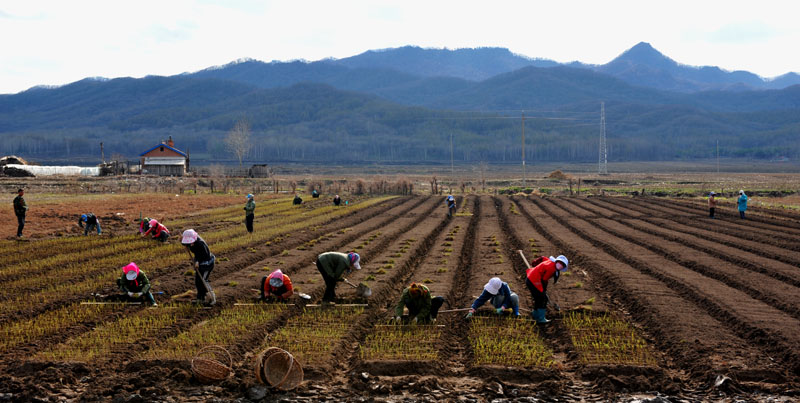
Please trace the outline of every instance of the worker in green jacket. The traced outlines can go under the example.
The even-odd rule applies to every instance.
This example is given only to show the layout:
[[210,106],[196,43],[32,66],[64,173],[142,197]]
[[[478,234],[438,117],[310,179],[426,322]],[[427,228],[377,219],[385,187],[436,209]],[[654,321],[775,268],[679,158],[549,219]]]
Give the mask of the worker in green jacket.
[[408,308],[408,320],[412,320],[415,323],[429,323],[435,321],[439,310],[445,301],[444,297],[439,296],[435,297],[432,296],[428,287],[423,284],[415,283],[411,283],[410,286],[404,289],[402,296],[395,309],[395,322],[401,322],[404,308]]
[[341,281],[346,273],[352,272],[352,269],[360,270],[360,254],[353,252],[348,253],[332,252],[327,252],[319,255],[316,261],[316,265],[325,282],[326,288],[323,297],[323,302],[331,303],[335,301],[335,290],[336,282]]
[[158,306],[150,290],[151,286],[150,282],[145,273],[133,262],[131,262],[123,268],[123,275],[117,280],[117,284],[123,293],[122,298],[126,297],[130,301],[146,301],[152,306]]
[[254,211],[256,206],[254,200],[253,194],[247,194],[247,201],[244,209],[246,212],[245,222],[247,230],[251,234],[253,231]]

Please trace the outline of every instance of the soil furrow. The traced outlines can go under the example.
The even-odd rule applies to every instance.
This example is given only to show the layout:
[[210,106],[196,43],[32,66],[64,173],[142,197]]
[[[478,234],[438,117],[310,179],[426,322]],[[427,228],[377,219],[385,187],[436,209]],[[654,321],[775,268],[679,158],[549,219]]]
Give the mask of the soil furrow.
[[707,382],[719,372],[728,373],[757,370],[764,374],[780,375],[780,367],[763,361],[763,353],[749,342],[732,333],[725,325],[691,302],[687,302],[684,292],[672,289],[659,280],[631,266],[628,261],[615,258],[566,226],[563,219],[557,219],[533,203],[524,203],[514,200],[521,212],[532,225],[571,258],[571,264],[578,264],[590,273],[602,288],[608,291],[615,302],[624,306],[634,319],[645,326],[648,333],[652,335],[651,343],[664,352],[681,367],[694,375],[694,379]]
[[[730,233],[735,234],[735,239],[746,239],[762,245],[768,245],[774,248],[779,248],[794,252],[800,250],[800,244],[795,237],[781,235],[772,231],[749,228],[743,231],[740,226],[719,220],[703,217],[705,218],[686,218],[681,220],[684,228],[694,228],[700,230],[710,231],[710,229],[717,231],[712,233],[724,235]],[[631,215],[631,217],[644,219],[657,218],[674,221],[675,215],[664,214],[654,215],[651,207],[644,202],[634,199],[623,202],[615,198],[594,198],[586,199],[607,209]]]
[[[744,272],[738,267],[714,257],[705,255],[701,253],[687,253],[686,246],[692,247],[690,242],[682,243],[671,240],[669,236],[661,236],[659,231],[651,231],[657,235],[659,240],[657,244],[653,243],[652,233],[643,230],[627,220],[591,219],[592,223],[602,230],[619,238],[645,248],[650,251],[701,275],[715,279],[731,287],[745,292],[752,298],[763,302],[783,311],[796,319],[800,319],[800,307],[792,296],[800,293],[800,289],[764,274],[756,272]],[[564,203],[560,203],[560,207],[578,216],[584,216],[587,211],[581,208],[575,201],[570,199]]]
[[[721,322],[726,324],[741,337],[761,341],[765,346],[765,350],[790,366],[796,375],[800,370],[799,353],[793,350],[793,346],[800,345],[800,337],[794,329],[800,328],[800,322],[773,307],[755,300],[740,290],[732,288],[652,253],[647,249],[611,234],[580,218],[566,219],[565,224],[575,232],[590,239],[608,253],[622,260],[635,263],[637,269],[658,279],[674,290],[683,294]],[[571,215],[556,205],[553,201],[532,199],[533,202],[556,216],[567,216]]]
[[[755,214],[769,218],[781,220],[789,220],[797,222],[800,222],[800,213],[796,211],[786,210],[780,210],[775,208],[759,207],[748,204],[747,215]],[[664,199],[674,204],[686,207],[703,209],[707,207],[706,202],[694,199]],[[718,203],[718,207],[727,208],[733,211],[737,211],[737,205],[735,201]]]
[[[742,241],[736,242],[737,238],[733,237],[727,242],[718,242],[719,238],[725,236],[697,230],[665,219],[628,218],[622,217],[614,220],[635,229],[671,241],[676,242],[749,270],[769,276],[796,287],[800,287],[800,274],[795,266],[785,263],[778,253],[783,253],[780,249],[772,248],[768,245],[761,245],[762,249],[752,249],[760,253],[749,253],[741,249],[750,250],[741,246]],[[592,209],[603,202],[593,200],[591,201],[577,201],[573,202],[587,209]],[[704,234],[708,237],[698,236],[694,234]],[[788,261],[793,259],[784,256]]]
[[[797,235],[800,236],[800,223],[790,220],[774,219],[763,217],[756,215],[750,216],[749,214],[745,220],[739,219],[738,212],[735,208],[732,212],[722,211],[718,210],[718,219],[732,223],[736,223],[743,228],[756,227],[769,230],[783,231],[787,234]],[[704,217],[708,211],[707,208],[696,209],[667,200],[655,198],[648,198],[647,200],[655,205],[669,209],[674,212],[688,213],[693,216],[699,215]]]

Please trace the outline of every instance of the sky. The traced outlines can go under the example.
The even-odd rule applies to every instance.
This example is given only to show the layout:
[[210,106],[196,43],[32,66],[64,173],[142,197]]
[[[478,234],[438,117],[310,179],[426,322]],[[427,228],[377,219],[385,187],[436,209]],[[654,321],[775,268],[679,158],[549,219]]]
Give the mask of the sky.
[[335,0],[318,1],[194,0],[124,1],[0,0],[0,94],[16,93],[38,85],[63,85],[88,77],[138,77],[192,72],[244,58],[266,61],[309,60],[348,57],[369,50],[412,45],[430,48],[504,47],[528,57],[599,64],[606,63],[639,42],[647,42],[666,55],[682,64],[718,66],[727,70],[747,70],[766,78],[800,70],[800,25],[797,20],[800,2],[761,0],[579,1],[564,0],[492,1],[425,1]]

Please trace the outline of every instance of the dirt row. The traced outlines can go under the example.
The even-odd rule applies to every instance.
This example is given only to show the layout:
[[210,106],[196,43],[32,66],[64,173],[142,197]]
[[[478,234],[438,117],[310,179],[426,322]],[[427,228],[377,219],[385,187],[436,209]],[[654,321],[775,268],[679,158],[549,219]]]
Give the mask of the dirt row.
[[537,199],[525,200],[514,199],[520,211],[536,228],[573,259],[572,264],[578,264],[589,273],[599,286],[608,292],[615,303],[625,307],[633,319],[651,335],[656,347],[674,362],[668,366],[685,370],[702,383],[711,383],[719,373],[758,376],[776,381],[783,381],[782,365],[763,360],[764,352],[753,344],[748,337],[741,337],[731,328],[727,318],[719,318],[705,306],[692,300],[688,290],[682,287],[673,287],[658,276],[655,268],[637,260],[631,255],[605,245],[611,235],[605,234],[599,239],[586,232],[587,222],[555,207],[552,202]]
[[[785,219],[792,220],[796,222],[800,221],[800,212],[794,210],[753,206],[752,197],[748,204],[747,215],[756,215],[770,218]],[[676,205],[702,209],[707,208],[707,200],[685,199],[664,199]],[[738,219],[738,213],[736,201],[734,200],[729,203],[723,202],[718,202],[718,207],[729,208],[731,212],[730,217]]]

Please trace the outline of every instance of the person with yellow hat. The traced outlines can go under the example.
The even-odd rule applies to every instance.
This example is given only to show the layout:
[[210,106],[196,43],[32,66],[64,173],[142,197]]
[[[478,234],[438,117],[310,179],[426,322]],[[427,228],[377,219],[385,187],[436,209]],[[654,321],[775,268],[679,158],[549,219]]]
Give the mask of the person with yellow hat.
[[400,300],[396,306],[394,320],[399,323],[402,319],[404,308],[408,308],[408,319],[416,323],[427,323],[434,322],[438,316],[438,312],[445,300],[444,297],[439,296],[433,297],[428,287],[423,284],[413,282],[409,287],[404,289]]

